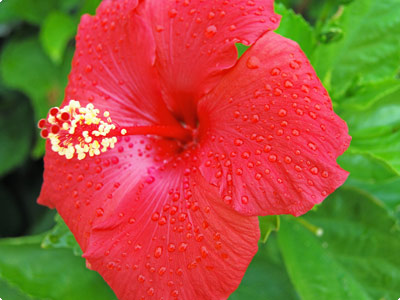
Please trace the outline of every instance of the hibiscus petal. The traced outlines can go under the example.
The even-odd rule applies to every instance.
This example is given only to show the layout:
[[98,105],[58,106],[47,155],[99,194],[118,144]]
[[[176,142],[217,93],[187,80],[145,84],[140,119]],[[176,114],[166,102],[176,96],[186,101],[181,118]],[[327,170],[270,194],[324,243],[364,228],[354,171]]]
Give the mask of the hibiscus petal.
[[204,128],[202,135],[202,147],[205,157],[205,162],[200,168],[205,177],[214,185],[218,187],[226,202],[239,212],[249,215],[290,214],[298,216],[306,212],[325,198],[346,180],[348,173],[337,166],[336,159],[350,144],[347,126],[333,111],[331,100],[304,54],[296,43],[269,31],[249,49],[234,68],[223,78],[218,86],[199,103],[200,126]]
[[[85,251],[93,226],[114,214],[115,209],[122,200],[127,192],[140,182],[150,177],[153,168],[160,164],[158,148],[162,148],[163,158],[168,159],[168,153],[173,150],[174,144],[161,141],[153,141],[141,136],[120,138],[115,148],[108,151],[96,157],[87,156],[84,160],[68,159],[51,150],[49,141],[46,146],[44,181],[38,202],[51,208],[55,207],[73,233],[83,251]],[[124,176],[120,176],[123,171]]]
[[80,101],[84,106],[89,102],[94,102],[101,111],[109,111],[116,121],[121,125],[132,125],[134,121],[142,124],[176,124],[175,120],[167,109],[161,96],[157,73],[153,65],[155,58],[155,44],[150,28],[141,17],[136,14],[137,1],[132,0],[126,1],[103,0],[98,9],[95,16],[84,15],[79,26],[76,42],[76,49],[65,97],[66,102],[72,99]]
[[157,171],[152,182],[140,184],[125,196],[114,215],[94,229],[88,248],[84,256],[92,268],[100,273],[113,289],[120,300],[147,299],[151,296],[155,299],[226,299],[238,286],[250,261],[257,251],[257,242],[259,238],[258,221],[256,217],[244,217],[227,207],[219,198],[217,190],[213,188],[196,172],[189,175],[190,171],[178,166],[161,171]]
[[161,76],[165,100],[174,113],[189,124],[195,126],[196,99],[213,88],[218,81],[224,70],[231,68],[237,61],[237,53],[234,43],[240,42],[251,46],[265,31],[276,29],[279,24],[280,16],[273,13],[273,0],[253,0],[249,1],[229,0],[206,1],[202,0],[186,0],[182,1],[168,0],[148,0],[139,5],[138,11],[148,19],[149,24],[152,24],[157,50],[156,66]]

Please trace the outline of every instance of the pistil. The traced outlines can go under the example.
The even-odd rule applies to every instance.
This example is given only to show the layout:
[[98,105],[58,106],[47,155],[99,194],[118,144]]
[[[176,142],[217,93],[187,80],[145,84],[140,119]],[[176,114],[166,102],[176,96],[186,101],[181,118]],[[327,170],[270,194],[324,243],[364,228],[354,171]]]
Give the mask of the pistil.
[[95,108],[93,104],[87,104],[85,108],[80,105],[79,101],[71,100],[69,104],[60,109],[56,107],[50,109],[47,119],[43,119],[39,121],[38,126],[41,130],[41,136],[49,140],[52,146],[51,149],[60,155],[70,159],[74,157],[81,160],[88,156],[93,157],[114,148],[118,141],[118,137],[129,135],[153,135],[164,138],[168,138],[178,140],[185,143],[192,139],[192,131],[181,126],[165,125],[157,125],[137,126],[121,127],[113,122],[108,111],[103,112],[102,117],[100,117],[100,111]]

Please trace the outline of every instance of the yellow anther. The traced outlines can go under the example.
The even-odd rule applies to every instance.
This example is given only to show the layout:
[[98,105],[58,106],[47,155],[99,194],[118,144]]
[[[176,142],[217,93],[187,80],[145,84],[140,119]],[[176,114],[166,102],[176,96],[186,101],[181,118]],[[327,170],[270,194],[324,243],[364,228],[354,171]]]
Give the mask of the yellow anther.
[[[71,100],[69,104],[60,109],[53,115],[48,115],[47,122],[51,125],[57,125],[60,129],[56,133],[50,132],[47,137],[50,141],[52,146],[52,150],[62,156],[64,156],[68,159],[72,159],[74,155],[80,160],[84,159],[87,155],[94,156],[113,148],[117,142],[117,138],[107,136],[111,131],[117,129],[110,118],[110,114],[107,110],[103,114],[105,121],[99,117],[100,111],[94,108],[94,105],[90,103],[85,106],[87,107],[82,107],[79,101]],[[67,120],[63,118],[63,114],[67,116]]]

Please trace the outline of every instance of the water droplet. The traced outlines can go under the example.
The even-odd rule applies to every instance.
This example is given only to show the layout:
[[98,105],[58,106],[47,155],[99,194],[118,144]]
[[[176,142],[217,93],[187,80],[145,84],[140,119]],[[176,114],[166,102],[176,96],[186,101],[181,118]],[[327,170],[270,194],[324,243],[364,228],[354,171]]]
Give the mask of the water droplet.
[[158,212],[154,212],[151,218],[153,221],[158,221],[159,220],[159,216],[160,216]]
[[158,272],[161,277],[166,271],[166,267],[160,267],[160,268]]
[[309,93],[310,91],[310,90],[309,86],[305,85],[302,85],[301,90],[305,93]]
[[287,156],[285,158],[285,162],[288,164],[290,164],[292,161],[291,157]]
[[310,170],[310,171],[313,175],[317,175],[318,173],[318,168],[316,167],[312,167]]
[[145,180],[147,184],[150,184],[154,182],[155,180],[156,179],[152,176],[147,176],[146,180]]
[[141,274],[140,273],[137,277],[138,282],[143,283],[145,280],[145,276],[144,276]]
[[321,174],[322,177],[324,178],[328,178],[329,174],[327,171],[323,171]]
[[207,38],[211,38],[212,37],[216,34],[217,30],[216,26],[212,25],[210,27],[209,25],[206,29],[205,34]]
[[291,61],[290,63],[290,67],[293,69],[299,69],[301,65],[301,62],[299,61],[293,60],[295,61]]
[[88,64],[85,69],[85,72],[88,73],[92,72],[93,68],[92,65]]
[[268,160],[271,162],[276,162],[277,158],[277,156],[273,154],[271,154],[270,156],[269,154]]
[[287,80],[288,81],[285,81],[284,85],[286,88],[290,88],[293,87],[293,83],[291,81]]
[[298,130],[294,129],[293,128],[292,133],[294,136],[299,136],[300,134],[300,132]]
[[172,9],[168,11],[168,14],[170,18],[175,18],[177,15],[177,10],[176,9]]
[[161,225],[165,225],[167,222],[167,220],[165,216],[163,216],[158,220],[158,224]]
[[311,150],[316,151],[317,148],[315,144],[311,142],[310,143],[309,141],[308,146]]
[[250,69],[255,69],[259,68],[260,64],[260,61],[258,57],[254,56],[250,56],[247,61],[247,67]]
[[282,89],[278,88],[275,88],[274,91],[274,95],[277,96],[281,96],[283,93]]
[[171,243],[168,245],[168,251],[170,252],[174,252],[176,248],[175,244]]
[[281,72],[282,71],[278,68],[273,68],[270,73],[272,76],[276,76],[280,74]]
[[232,197],[228,195],[225,195],[223,199],[226,204],[231,204],[232,202]]
[[236,146],[240,146],[243,145],[244,141],[243,143],[243,140],[238,138],[239,139],[235,139],[234,143]]
[[179,245],[178,249],[181,253],[182,252],[186,251],[188,244],[183,242]]
[[104,210],[102,208],[98,208],[96,211],[96,215],[99,217],[103,216],[104,214]]
[[310,110],[309,115],[310,117],[315,120],[316,118],[317,120],[317,114],[315,112],[311,111]]
[[243,170],[241,168],[237,168],[236,170],[236,174],[240,176],[243,174]]
[[150,287],[147,291],[147,294],[150,296],[154,295],[154,291],[155,293],[154,288]]
[[286,109],[283,109],[283,108],[279,110],[278,114],[280,117],[284,117],[288,114],[287,113]]
[[247,159],[250,157],[250,152],[246,151],[242,153],[241,156],[242,158]]
[[258,122],[260,118],[259,119],[259,115],[255,114],[256,115],[253,115],[251,120],[253,124],[254,123],[257,123]]
[[268,153],[269,152],[273,149],[272,148],[271,146],[267,144],[266,146],[265,144],[264,151],[264,152]]
[[162,32],[164,29],[165,28],[161,25],[157,25],[156,27],[156,31],[158,32]]
[[156,248],[154,253],[154,257],[156,258],[160,258],[162,254],[163,250],[164,249],[160,246]]

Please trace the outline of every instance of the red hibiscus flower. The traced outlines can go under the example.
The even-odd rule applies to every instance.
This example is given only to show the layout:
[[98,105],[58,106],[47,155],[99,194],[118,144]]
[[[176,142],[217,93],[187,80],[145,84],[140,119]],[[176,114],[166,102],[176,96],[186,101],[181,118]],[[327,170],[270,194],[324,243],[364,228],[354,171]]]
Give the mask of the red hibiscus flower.
[[[237,288],[249,263],[256,252],[259,235],[257,215],[284,214],[302,215],[318,203],[345,181],[347,174],[334,161],[349,145],[347,126],[333,111],[330,99],[307,59],[297,44],[272,32],[278,25],[280,16],[273,14],[273,0],[211,0],[129,0],[121,1],[103,0],[95,16],[83,16],[76,39],[76,51],[64,102],[61,107],[51,109],[47,118],[39,123],[43,137],[48,139],[45,160],[44,183],[38,202],[56,208],[74,234],[83,251],[89,267],[99,272],[113,289],[119,299],[225,299]],[[237,61],[236,41],[253,46]]]

